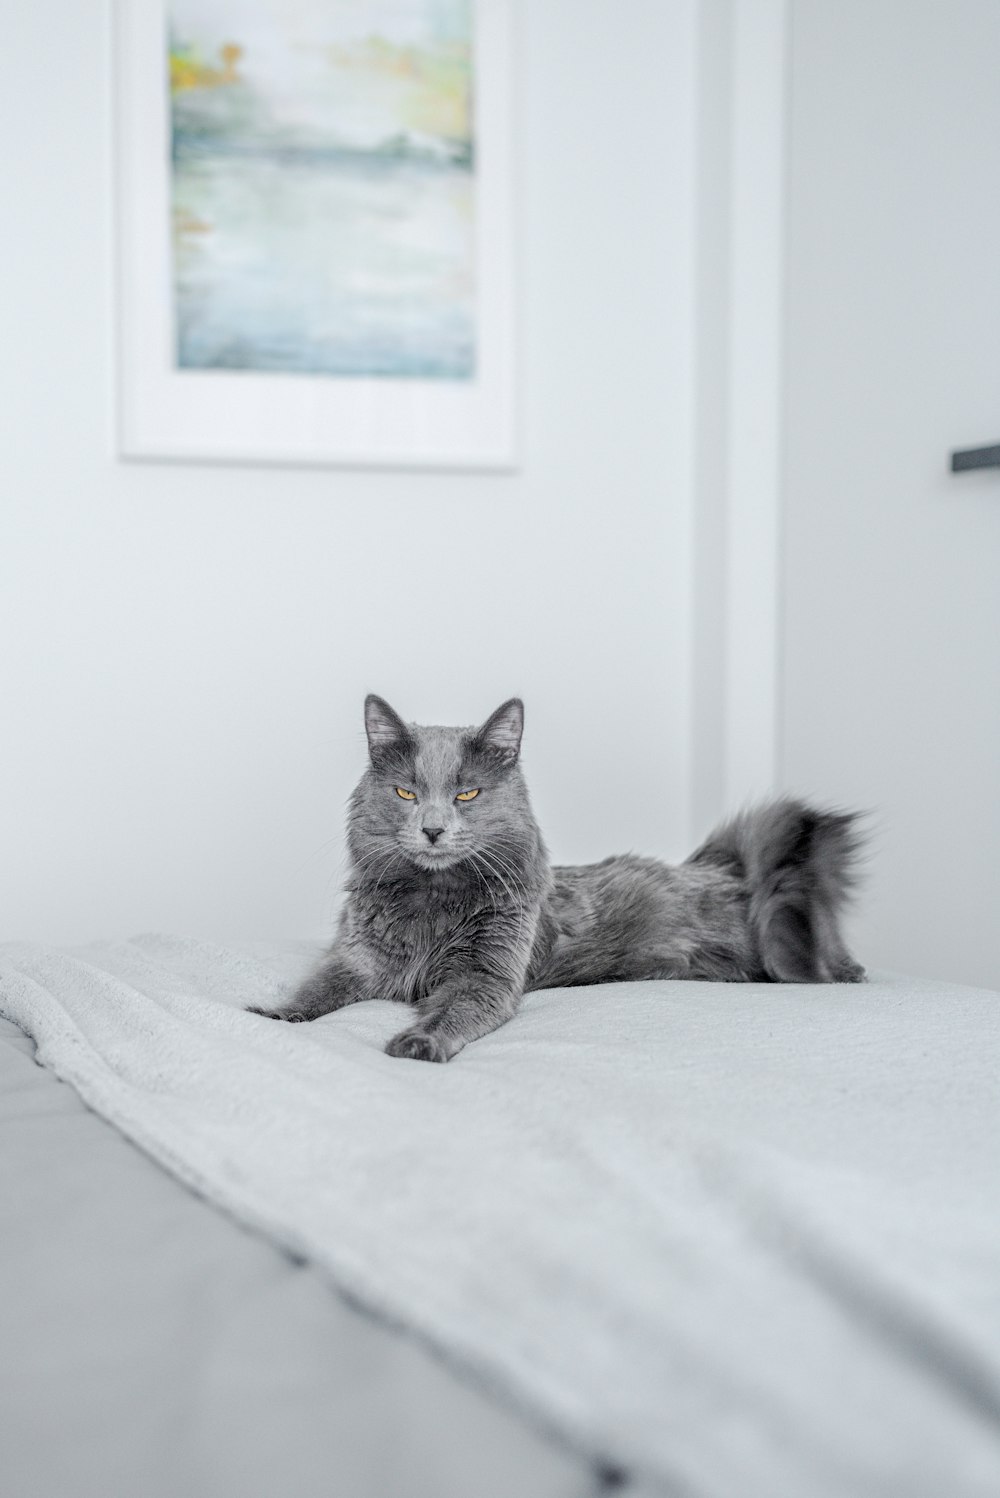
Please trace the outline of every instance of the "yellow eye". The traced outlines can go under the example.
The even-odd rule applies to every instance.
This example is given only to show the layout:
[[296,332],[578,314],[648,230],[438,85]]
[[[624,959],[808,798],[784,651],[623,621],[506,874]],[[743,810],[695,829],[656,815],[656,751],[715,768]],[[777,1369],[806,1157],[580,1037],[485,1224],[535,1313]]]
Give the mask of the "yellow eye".
[[467,802],[476,798],[480,793],[479,789],[468,790],[457,794],[455,800],[462,802]]
[[416,795],[411,791],[398,786],[394,788],[398,797],[407,801],[412,801],[416,799]]

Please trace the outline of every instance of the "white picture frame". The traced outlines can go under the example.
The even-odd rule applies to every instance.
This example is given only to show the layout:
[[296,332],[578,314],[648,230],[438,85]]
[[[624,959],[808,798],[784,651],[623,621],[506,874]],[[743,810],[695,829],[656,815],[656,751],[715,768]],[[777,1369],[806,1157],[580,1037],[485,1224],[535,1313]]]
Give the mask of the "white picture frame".
[[119,456],[129,460],[434,468],[512,469],[516,464],[510,0],[473,0],[475,208],[473,217],[475,364],[466,378],[353,376],[178,366],[171,239],[171,105],[167,77],[168,0],[115,0],[113,18],[115,87],[117,366],[116,424]]

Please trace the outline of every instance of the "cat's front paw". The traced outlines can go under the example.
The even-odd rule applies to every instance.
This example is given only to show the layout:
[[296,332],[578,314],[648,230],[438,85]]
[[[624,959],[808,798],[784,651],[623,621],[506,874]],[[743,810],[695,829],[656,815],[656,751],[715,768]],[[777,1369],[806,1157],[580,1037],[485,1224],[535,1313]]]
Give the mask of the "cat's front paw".
[[260,1015],[267,1018],[292,1023],[299,1023],[308,1021],[310,1016],[302,1010],[294,1008],[282,1009],[266,1009],[255,1006],[248,1006],[246,1012]]
[[386,1054],[392,1057],[437,1062],[447,1062],[453,1052],[449,1051],[439,1038],[418,1030],[406,1030],[394,1037],[385,1048]]

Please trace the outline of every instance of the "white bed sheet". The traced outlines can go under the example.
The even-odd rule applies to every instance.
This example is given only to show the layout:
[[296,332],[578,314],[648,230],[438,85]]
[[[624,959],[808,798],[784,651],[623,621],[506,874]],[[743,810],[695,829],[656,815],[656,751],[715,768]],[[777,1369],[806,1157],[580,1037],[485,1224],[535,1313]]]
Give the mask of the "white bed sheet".
[[632,983],[530,995],[517,1019],[442,1068],[387,1059],[380,1048],[406,1016],[392,1004],[363,1004],[308,1026],[280,1027],[235,1006],[275,998],[305,965],[302,947],[240,950],[175,938],[151,937],[69,953],[22,947],[2,950],[0,1008],[35,1037],[41,1058],[129,1136],[232,1213],[324,1266],[352,1295],[412,1329],[457,1364],[566,1436],[587,1456],[619,1462],[655,1486],[712,1498],[984,1495],[1000,1490],[1000,1110],[996,1063],[1000,999],[986,991],[886,977],[863,987]]

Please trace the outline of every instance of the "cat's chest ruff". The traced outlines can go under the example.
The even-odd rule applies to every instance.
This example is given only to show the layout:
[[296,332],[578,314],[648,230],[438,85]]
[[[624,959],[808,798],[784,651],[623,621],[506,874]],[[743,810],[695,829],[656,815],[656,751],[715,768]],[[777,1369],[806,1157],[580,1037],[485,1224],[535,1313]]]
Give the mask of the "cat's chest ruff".
[[455,957],[469,936],[470,911],[459,903],[446,897],[430,898],[421,891],[390,900],[368,911],[364,926],[364,936],[379,973],[379,983],[385,997],[413,1003],[439,984],[450,959]]

